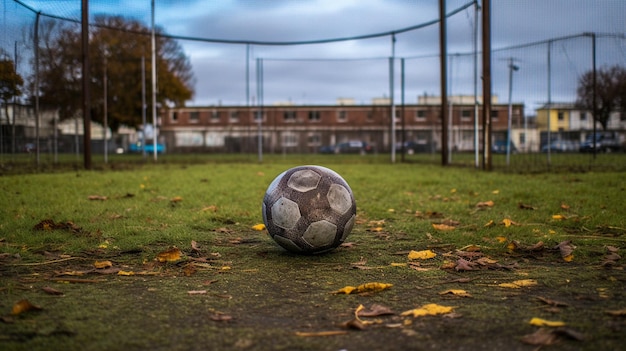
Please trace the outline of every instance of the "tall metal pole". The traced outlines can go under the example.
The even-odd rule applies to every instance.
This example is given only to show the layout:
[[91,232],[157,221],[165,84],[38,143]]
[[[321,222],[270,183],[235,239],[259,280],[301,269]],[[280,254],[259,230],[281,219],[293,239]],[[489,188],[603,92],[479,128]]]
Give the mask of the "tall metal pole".
[[442,128],[441,141],[441,148],[442,152],[441,157],[441,161],[444,166],[449,164],[448,155],[448,124],[446,120],[447,110],[447,62],[446,64],[447,56],[447,50],[446,17],[446,11],[445,0],[439,0],[440,32],[439,34],[440,52],[440,74],[441,96],[441,110],[440,112]]
[[394,96],[394,90],[395,60],[395,34],[392,34],[392,49],[391,56],[389,60],[389,66],[390,74],[389,72],[390,95],[390,99],[391,111],[390,115],[391,119],[390,132],[391,162],[395,164],[396,158],[395,148],[396,140],[396,130],[395,126],[396,122],[396,112]]
[[401,57],[401,161],[404,162],[405,160],[405,155],[406,151],[405,146],[405,92],[405,59]]
[[141,139],[142,151],[142,156],[145,161],[147,157],[145,145],[146,141],[145,130],[146,132],[146,111],[147,107],[146,102],[146,89],[145,66],[145,57],[142,53],[141,63],[141,67],[142,75],[141,73],[142,85],[142,135]]
[[508,59],[509,63],[508,65],[509,71],[509,78],[508,101],[508,108],[507,131],[506,157],[506,165],[508,166],[510,165],[511,143],[512,116],[512,94],[513,76],[513,72],[518,70],[520,68],[514,64],[514,60],[512,57]]
[[35,86],[34,90],[35,94],[35,120],[36,126],[35,130],[36,136],[36,161],[37,167],[40,163],[39,146],[39,126],[40,122],[39,99],[39,82],[40,78],[39,63],[39,26],[41,11],[36,14],[35,28],[34,31],[34,42],[35,50],[34,54],[35,58]]
[[152,112],[153,134],[153,157],[154,161],[157,161],[157,141],[158,137],[157,118],[156,95],[157,84],[156,79],[157,79],[156,72],[156,50],[155,27],[155,1],[151,0],[151,56],[152,92]]
[[473,53],[473,75],[474,83],[473,81],[474,93],[474,142],[475,164],[475,168],[479,168],[480,164],[479,157],[479,123],[478,112],[479,114],[478,105],[479,104],[478,97],[478,48],[477,49],[478,41],[478,14],[480,10],[480,7],[476,1],[475,5],[474,20]]
[[597,102],[597,80],[596,57],[596,32],[591,33],[592,43],[592,82],[593,86],[592,90],[593,94],[592,98],[593,110],[593,115],[592,119],[593,127],[593,158],[595,159],[597,154],[597,150],[596,139],[597,132],[596,119],[598,115]]
[[104,57],[104,65],[103,86],[103,90],[104,94],[103,97],[104,101],[103,112],[103,133],[104,155],[104,160],[105,164],[108,163],[108,132],[107,134],[108,126],[108,89],[107,66],[107,54],[105,50]]
[[[452,152],[453,148],[452,146],[454,142],[453,112],[453,99],[449,97],[448,102],[448,135],[448,155],[447,160],[449,165],[452,161]],[[449,66],[450,70],[450,74],[448,75],[449,79],[449,95],[453,96],[452,86],[453,72],[454,55],[450,55],[450,64]]]
[[83,146],[84,168],[88,170],[92,169],[91,150],[91,133],[90,88],[89,50],[89,21],[88,0],[82,0],[82,64],[83,114]]
[[260,164],[263,160],[263,129],[262,131],[263,114],[263,63],[261,58],[257,58],[256,64],[257,84],[257,101],[259,110],[258,111],[259,115],[257,120],[258,130],[258,161]]
[[548,44],[547,51],[547,80],[548,78],[547,87],[548,92],[547,111],[547,146],[548,144],[547,151],[547,165],[550,166],[551,164],[551,146],[550,148],[551,140],[551,81],[551,47],[552,41],[548,41],[547,46]]
[[483,0],[482,13],[482,29],[483,79],[483,108],[482,112],[483,124],[483,170],[492,171],[491,138],[491,110],[492,106],[491,101],[491,32],[490,5],[490,0]]

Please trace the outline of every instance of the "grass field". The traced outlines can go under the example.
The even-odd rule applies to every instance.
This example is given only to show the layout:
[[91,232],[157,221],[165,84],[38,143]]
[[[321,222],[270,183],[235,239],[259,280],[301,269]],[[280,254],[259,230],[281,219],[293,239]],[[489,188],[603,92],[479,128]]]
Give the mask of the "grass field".
[[[3,175],[0,179],[0,348],[4,350],[84,349],[89,350],[162,350],[249,349],[253,350],[480,349],[532,350],[540,346],[553,350],[617,350],[626,343],[626,276],[619,256],[626,242],[626,179],[622,171],[565,173],[480,172],[468,167],[442,167],[418,162],[390,164],[381,158],[272,156],[259,165],[253,156],[230,157],[212,158],[169,158],[159,164],[119,161],[95,171],[52,169],[48,173]],[[264,233],[251,227],[262,222],[261,201],[270,180],[287,168],[302,164],[318,163],[339,172],[352,187],[357,203],[357,224],[345,245],[324,256],[299,256],[285,252]],[[373,282],[392,284],[391,288],[346,295],[333,293],[344,287]],[[437,315],[413,316],[410,311],[426,305],[443,308]],[[412,251],[435,253],[434,258],[412,259]],[[360,305],[375,310],[369,318],[356,313]],[[393,310],[393,314],[382,313],[374,304]],[[624,155],[603,155],[619,161]]]

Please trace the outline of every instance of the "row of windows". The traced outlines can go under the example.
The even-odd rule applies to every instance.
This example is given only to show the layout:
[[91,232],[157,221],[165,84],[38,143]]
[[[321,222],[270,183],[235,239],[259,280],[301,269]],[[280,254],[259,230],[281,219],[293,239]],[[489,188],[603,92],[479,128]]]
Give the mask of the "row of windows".
[[[296,111],[285,111],[283,114],[283,120],[286,122],[297,122]],[[308,122],[321,122],[321,115],[320,111],[308,111]],[[415,121],[426,121],[428,110],[417,110],[414,115]],[[240,122],[240,117],[244,114],[239,111],[231,111],[229,114],[229,121],[233,123]],[[200,120],[200,111],[191,111],[189,114],[189,123],[198,123]],[[338,123],[339,122],[348,122],[348,111],[341,110],[336,113]],[[464,109],[460,111],[462,120],[470,120],[473,114],[473,110],[468,109]],[[221,122],[221,117],[217,110],[210,111],[210,121],[216,123]],[[170,114],[171,118],[171,122],[176,123],[179,119],[179,112],[173,112]],[[261,111],[253,111],[254,122],[258,122],[261,116]],[[373,121],[374,117],[373,112],[369,111],[367,115],[367,121]],[[499,110],[492,110],[492,118],[497,119]],[[400,119],[401,114],[400,111],[396,111],[396,118]],[[263,112],[263,120],[266,120],[267,115]]]

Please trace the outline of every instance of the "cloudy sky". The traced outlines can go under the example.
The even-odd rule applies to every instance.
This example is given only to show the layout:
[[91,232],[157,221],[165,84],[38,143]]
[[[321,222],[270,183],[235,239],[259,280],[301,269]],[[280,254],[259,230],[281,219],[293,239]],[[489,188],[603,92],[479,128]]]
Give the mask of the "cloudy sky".
[[[189,40],[180,41],[193,66],[196,82],[194,99],[187,105],[241,104],[254,103],[257,95],[256,74],[257,59],[263,59],[263,99],[266,104],[288,101],[297,104],[334,104],[337,98],[353,98],[357,104],[370,102],[372,98],[387,97],[391,94],[389,59],[394,54],[394,96],[397,102],[401,99],[401,57],[405,62],[405,102],[415,104],[418,95],[439,95],[438,24],[433,24],[419,29],[397,34],[394,46],[390,35],[363,40],[351,40],[325,44],[305,45],[264,45],[226,44]],[[550,99],[555,102],[571,102],[575,99],[577,79],[591,67],[591,37],[581,35],[586,32],[599,32],[597,44],[598,67],[626,63],[626,0],[499,0],[492,3],[493,93],[505,104],[508,100],[510,58],[520,69],[513,74],[512,101],[525,103],[528,112]],[[438,20],[438,0],[156,0],[155,22],[169,34],[183,37],[280,43],[345,38],[397,31]],[[448,19],[449,94],[473,95],[474,77],[472,48],[475,8],[471,0],[446,0],[447,12],[463,9]],[[150,23],[150,0],[90,0],[90,12],[126,15]],[[32,8],[74,18],[81,7],[78,0],[51,1],[21,0]],[[245,77],[249,66],[249,86]]]

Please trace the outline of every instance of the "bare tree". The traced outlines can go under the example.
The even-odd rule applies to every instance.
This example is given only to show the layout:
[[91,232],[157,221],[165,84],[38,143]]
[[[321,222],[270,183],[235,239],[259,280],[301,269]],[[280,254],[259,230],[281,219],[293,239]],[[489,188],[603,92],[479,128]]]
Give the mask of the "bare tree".
[[596,85],[596,98],[597,110],[594,109],[593,102],[594,89],[593,82],[593,71],[589,71],[582,75],[578,82],[577,95],[577,104],[580,108],[591,111],[597,111],[597,115],[592,116],[595,122],[599,122],[603,130],[606,130],[611,113],[620,109],[621,113],[625,113],[626,95],[626,68],[616,65],[609,67],[604,67],[597,70]]

